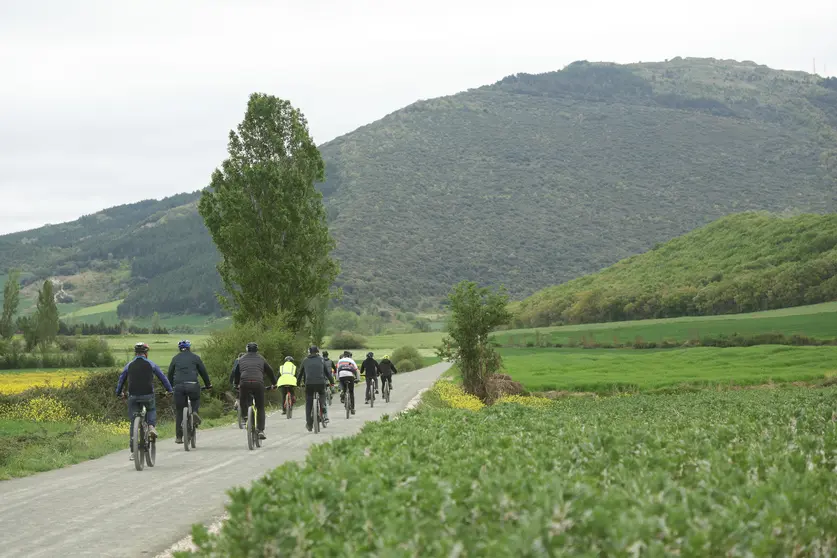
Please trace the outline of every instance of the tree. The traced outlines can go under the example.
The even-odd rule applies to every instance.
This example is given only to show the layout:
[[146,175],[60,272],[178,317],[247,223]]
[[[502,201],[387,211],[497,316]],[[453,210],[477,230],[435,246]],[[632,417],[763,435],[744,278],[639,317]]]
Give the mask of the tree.
[[37,322],[35,316],[23,316],[18,319],[18,329],[20,329],[24,338],[26,352],[31,352],[37,344],[39,342]]
[[449,296],[450,315],[448,319],[448,336],[443,339],[441,347],[437,349],[437,354],[444,360],[451,360],[458,366],[462,375],[464,390],[484,400],[488,399],[487,378],[501,369],[501,358],[491,345],[488,336],[494,328],[509,321],[512,317],[507,310],[508,297],[505,289],[501,287],[498,291],[478,287],[476,283],[469,281],[462,281],[454,287]]
[[311,340],[314,345],[321,346],[326,335],[327,321],[326,319],[329,300],[328,296],[322,296],[317,298],[313,302],[313,312],[310,323],[310,334]]
[[11,339],[15,332],[15,316],[17,312],[19,304],[20,280],[20,273],[16,270],[12,270],[9,274],[4,287],[4,294],[2,316],[0,316],[0,337],[7,339]]
[[237,323],[264,321],[282,313],[287,315],[291,329],[298,332],[316,311],[313,299],[326,295],[338,272],[338,265],[329,255],[335,244],[328,230],[322,195],[313,185],[324,180],[324,162],[309,133],[306,119],[290,102],[267,95],[254,93],[250,97],[244,119],[235,131],[229,133],[228,157],[213,174],[210,186],[202,194],[198,207],[212,238],[223,258],[217,267],[228,296],[218,296],[223,305],[231,311]]
[[161,333],[162,328],[160,318],[158,312],[155,311],[152,316],[151,333],[156,334]]
[[38,294],[37,309],[36,308],[35,320],[37,332],[37,340],[39,343],[48,344],[55,340],[59,327],[59,313],[55,301],[53,284],[48,278],[44,282]]

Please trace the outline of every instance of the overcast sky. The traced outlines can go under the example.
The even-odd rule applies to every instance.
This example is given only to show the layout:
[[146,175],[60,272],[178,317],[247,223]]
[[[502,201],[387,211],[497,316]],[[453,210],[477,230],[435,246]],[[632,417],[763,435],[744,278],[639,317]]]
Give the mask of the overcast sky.
[[286,98],[306,113],[315,142],[321,144],[420,99],[444,95],[490,83],[512,73],[554,71],[575,60],[634,62],[685,56],[749,59],[776,68],[811,71],[816,57],[818,74],[836,75],[837,64],[837,0],[705,0],[699,3],[644,0],[604,0],[589,2],[546,0],[426,0],[409,2],[404,0],[182,0],[174,1],[0,0],[0,234],[70,220],[114,205],[201,189],[225,155],[227,132],[241,120],[249,93],[259,91]]

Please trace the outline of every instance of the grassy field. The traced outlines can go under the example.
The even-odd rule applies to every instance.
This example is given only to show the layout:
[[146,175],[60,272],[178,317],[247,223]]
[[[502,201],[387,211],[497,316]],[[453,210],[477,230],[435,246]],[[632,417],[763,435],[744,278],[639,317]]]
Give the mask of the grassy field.
[[217,536],[199,537],[198,556],[268,556],[278,548],[289,555],[466,556],[829,556],[837,552],[833,528],[837,521],[833,495],[837,489],[837,432],[833,416],[837,388],[787,390],[757,390],[567,399],[538,408],[506,403],[475,411],[423,408],[397,420],[368,424],[359,435],[314,446],[304,464],[286,463],[246,488],[232,490],[228,519]]
[[659,342],[665,339],[683,341],[709,336],[728,335],[733,334],[750,335],[779,332],[789,336],[797,334],[824,339],[837,339],[837,302],[820,304],[762,312],[717,316],[705,316],[618,322],[503,331],[494,334],[494,339],[504,345],[524,346],[530,342],[537,344],[538,340],[561,344],[581,343],[585,340],[614,343],[622,343],[640,338],[645,341]]
[[[0,480],[26,476],[67,466],[106,455],[115,451],[125,450],[126,468],[130,467],[128,460],[128,425],[57,421],[51,422],[34,422],[30,420],[12,420],[0,418]],[[229,414],[217,419],[204,419],[201,429],[230,424],[236,420],[235,415]],[[162,421],[157,424],[161,441],[175,437],[175,423]]]
[[532,392],[558,390],[606,393],[629,390],[650,390],[680,386],[740,386],[801,381],[814,381],[837,376],[837,347],[796,347],[773,345],[764,345],[755,347],[733,348],[696,347],[687,349],[651,350],[559,349],[500,349],[506,372]]

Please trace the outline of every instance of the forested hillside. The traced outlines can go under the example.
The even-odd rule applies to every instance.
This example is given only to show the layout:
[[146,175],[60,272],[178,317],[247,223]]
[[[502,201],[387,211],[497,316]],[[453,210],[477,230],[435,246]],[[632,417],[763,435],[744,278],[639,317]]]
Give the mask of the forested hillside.
[[646,253],[628,258],[600,272],[545,289],[520,302],[512,304],[516,326],[540,326],[747,312],[781,308],[837,300],[837,214],[819,215],[802,215],[786,218],[765,213],[745,213],[730,216],[661,245]]
[[[543,288],[590,273],[731,213],[757,209],[793,213],[835,211],[837,159],[837,82],[800,72],[776,71],[754,63],[700,59],[676,59],[667,62],[620,65],[577,62],[556,73],[510,76],[494,84],[447,97],[420,101],[320,147],[328,169],[323,189],[343,271],[337,281],[346,294],[342,304],[350,308],[385,306],[415,309],[438,305],[452,284],[466,278],[485,284],[505,284],[517,299]],[[184,311],[210,313],[218,309],[214,294],[219,285],[213,264],[218,257],[193,206],[198,194],[185,194],[162,200],[122,206],[70,223],[0,237],[0,275],[15,265],[39,275],[63,275],[71,286],[92,274],[87,292],[76,294],[85,303],[124,298],[120,315]]]

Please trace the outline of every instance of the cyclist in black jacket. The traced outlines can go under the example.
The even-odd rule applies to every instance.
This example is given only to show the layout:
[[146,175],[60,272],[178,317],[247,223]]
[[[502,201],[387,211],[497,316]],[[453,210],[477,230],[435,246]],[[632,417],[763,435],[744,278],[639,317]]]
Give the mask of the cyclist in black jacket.
[[375,394],[379,393],[377,384],[378,370],[379,364],[373,359],[373,352],[368,352],[366,358],[361,365],[360,373],[366,375],[366,382],[367,386],[366,391],[366,403],[368,404],[371,398],[371,391],[374,386]]
[[[251,393],[255,398],[257,413],[257,426],[259,438],[263,440],[267,438],[264,433],[266,419],[265,410],[265,389],[276,389],[276,379],[274,371],[267,361],[258,353],[258,345],[254,342],[249,342],[246,348],[248,352],[238,359],[232,371],[231,382],[238,390],[240,385],[239,400],[241,410],[249,408]],[[265,387],[264,378],[266,374],[270,380],[269,387]]]
[[383,383],[384,382],[388,382],[390,391],[392,390],[392,375],[397,373],[397,369],[390,359],[389,355],[385,355],[383,359],[379,363],[379,372]]
[[201,420],[198,414],[200,403],[200,387],[198,381],[198,374],[202,378],[207,389],[211,389],[211,382],[204,364],[199,356],[191,352],[191,344],[189,340],[182,340],[177,344],[180,351],[172,360],[168,370],[168,379],[174,389],[174,395],[176,410],[175,420],[176,428],[176,443],[183,444],[183,430],[181,418],[184,409],[187,405],[187,398],[191,401],[195,428],[200,425]]

